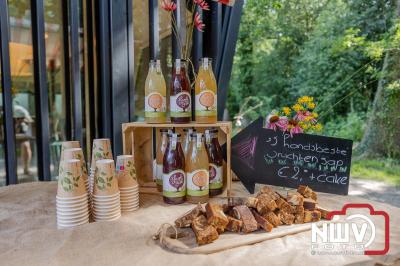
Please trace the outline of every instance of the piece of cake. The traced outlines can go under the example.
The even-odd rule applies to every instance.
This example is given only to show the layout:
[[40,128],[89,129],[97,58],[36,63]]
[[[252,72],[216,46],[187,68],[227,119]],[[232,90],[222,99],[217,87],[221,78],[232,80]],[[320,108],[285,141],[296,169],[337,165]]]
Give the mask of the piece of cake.
[[243,222],[242,227],[242,232],[247,233],[249,233],[257,230],[258,228],[258,224],[249,208],[244,205],[240,205],[242,206],[235,206],[233,209],[235,214],[235,218],[239,219]]
[[274,226],[266,219],[259,214],[254,210],[251,210],[254,217],[257,222],[259,227],[263,228],[265,231],[270,232],[273,228]]
[[304,213],[304,223],[313,222],[319,221],[321,218],[321,212],[316,210],[312,211],[305,210]]
[[275,227],[280,226],[278,225],[282,225],[281,224],[280,218],[273,212],[272,211],[268,212],[262,215],[262,217],[263,217]]
[[192,229],[195,234],[196,238],[196,242],[200,245],[211,243],[219,237],[217,230],[211,225],[209,225],[205,216],[204,215],[200,215],[193,220],[191,226]]
[[242,221],[231,216],[227,216],[227,217],[229,221],[228,225],[226,226],[226,230],[232,232],[240,232],[243,225],[243,223]]
[[287,197],[287,199],[286,197],[288,203],[294,205],[298,205],[303,206],[304,198],[300,193],[296,192],[288,192]]
[[205,207],[207,218],[208,223],[213,226],[215,227],[218,232],[219,233],[223,233],[229,221],[227,217],[223,211],[222,206],[217,204],[211,203],[207,203]]
[[316,201],[310,198],[305,198],[303,204],[304,209],[309,210],[314,210],[316,207]]
[[273,198],[268,194],[261,194],[257,196],[258,201],[257,202],[256,208],[258,213],[261,214],[261,215],[270,211],[274,211],[277,207],[277,205],[275,202],[274,198]]
[[297,190],[297,192],[304,196],[306,198],[311,198],[312,194],[313,194],[313,190],[307,186],[301,185],[300,185]]
[[193,220],[198,216],[205,213],[203,208],[201,204],[199,203],[195,208],[189,211],[177,219],[175,221],[175,225],[179,228],[190,227]]

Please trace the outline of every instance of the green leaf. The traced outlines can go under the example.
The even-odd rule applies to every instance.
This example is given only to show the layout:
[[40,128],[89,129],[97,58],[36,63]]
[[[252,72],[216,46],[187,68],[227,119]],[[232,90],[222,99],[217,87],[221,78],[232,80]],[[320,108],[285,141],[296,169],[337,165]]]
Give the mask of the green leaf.
[[111,187],[111,184],[109,183],[106,184],[108,185],[106,186]]
[[105,180],[100,176],[99,175],[98,179],[100,183],[105,183]]

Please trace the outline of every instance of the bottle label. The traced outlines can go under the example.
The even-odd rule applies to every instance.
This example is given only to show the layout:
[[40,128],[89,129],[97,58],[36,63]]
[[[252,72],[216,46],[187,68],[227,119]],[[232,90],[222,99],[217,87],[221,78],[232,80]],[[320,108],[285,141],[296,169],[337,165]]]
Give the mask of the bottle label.
[[199,169],[192,172],[187,173],[187,195],[194,196],[205,196],[209,194],[209,171],[206,170],[208,169]]
[[170,105],[171,117],[191,117],[191,97],[189,93],[185,91],[184,91],[170,97]]
[[161,185],[162,187],[163,183],[163,164],[157,164],[156,167],[156,183],[157,185]]
[[196,116],[216,116],[217,114],[217,96],[213,91],[209,90],[204,90],[197,94],[196,97],[195,112]]
[[223,187],[223,168],[222,166],[218,166],[214,164],[210,163],[209,166],[209,177],[210,189],[218,189]]
[[166,97],[157,92],[152,92],[154,93],[151,93],[145,97],[145,117],[166,117]]
[[186,175],[184,171],[180,169],[173,171],[169,173],[163,173],[163,196],[168,197],[182,197],[186,195]]

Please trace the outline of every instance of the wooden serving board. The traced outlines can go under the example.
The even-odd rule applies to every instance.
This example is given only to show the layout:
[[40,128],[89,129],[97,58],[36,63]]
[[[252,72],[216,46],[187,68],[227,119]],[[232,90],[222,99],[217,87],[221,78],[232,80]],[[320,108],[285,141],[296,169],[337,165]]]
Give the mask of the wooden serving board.
[[[175,232],[171,226],[166,232],[166,236],[157,240],[162,247],[174,252],[186,254],[209,254],[243,246],[250,245],[277,238],[283,237],[308,231],[311,231],[312,223],[303,224],[283,225],[273,229],[271,232],[267,232],[260,230],[247,234],[242,234],[227,232],[221,234],[217,240],[210,244],[199,246],[196,242],[194,232],[189,228],[183,229],[179,229],[179,232],[184,233],[184,237],[178,239],[174,239],[169,236]],[[318,227],[322,226],[322,223],[327,221],[316,222]]]

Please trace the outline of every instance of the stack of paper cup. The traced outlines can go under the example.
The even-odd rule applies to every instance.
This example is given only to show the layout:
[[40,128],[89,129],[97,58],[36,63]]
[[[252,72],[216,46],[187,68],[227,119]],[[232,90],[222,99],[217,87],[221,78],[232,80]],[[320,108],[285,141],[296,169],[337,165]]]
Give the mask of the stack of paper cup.
[[85,160],[82,149],[80,148],[70,148],[64,150],[64,160],[73,159],[77,159],[81,161],[81,165],[82,177],[84,181],[87,191],[89,191],[89,184],[88,173]]
[[104,159],[96,161],[96,166],[93,189],[92,206],[92,214],[95,221],[110,221],[118,219],[121,215],[120,198],[120,191],[119,191],[117,178],[115,176],[115,170],[114,161],[110,159]]
[[61,163],[64,159],[64,151],[67,149],[76,148],[80,148],[80,144],[79,141],[65,141],[61,143],[61,150],[60,161]]
[[122,212],[129,212],[137,210],[139,207],[139,187],[136,178],[136,174],[133,157],[132,155],[122,155],[117,157],[117,174],[119,189],[120,189],[121,207]]
[[89,189],[90,193],[93,193],[93,189],[96,166],[96,161],[106,159],[111,159],[113,158],[111,148],[110,140],[108,139],[94,139],[93,141],[92,154],[89,179]]
[[57,218],[57,222],[58,228],[66,228],[89,223],[88,194],[82,177],[81,166],[81,161],[76,159],[70,159],[61,161],[56,200]]

